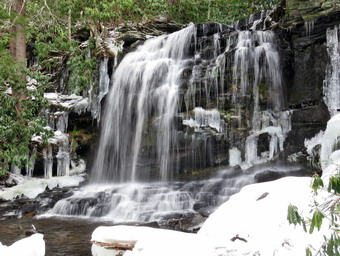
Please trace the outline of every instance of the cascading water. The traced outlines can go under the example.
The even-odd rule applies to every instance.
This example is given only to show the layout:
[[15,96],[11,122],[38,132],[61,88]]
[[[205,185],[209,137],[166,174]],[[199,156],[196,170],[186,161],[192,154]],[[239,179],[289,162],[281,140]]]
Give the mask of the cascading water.
[[157,148],[157,170],[160,180],[167,180],[171,154],[170,149],[176,139],[175,135],[173,118],[177,110],[177,94],[181,72],[186,65],[190,45],[195,29],[193,24],[185,29],[177,33],[148,40],[144,45],[125,57],[115,72],[114,84],[108,97],[102,129],[98,152],[93,169],[95,173],[92,180],[96,182],[113,182],[134,181],[143,178],[143,171],[140,167],[142,159],[156,153],[141,152],[146,149],[142,146],[145,127],[151,122],[156,126]]
[[[254,182],[257,171],[242,171],[238,166],[250,166],[262,159],[271,160],[283,147],[283,142],[290,127],[290,113],[281,111],[284,104],[282,97],[282,85],[278,54],[274,46],[274,33],[269,31],[235,32],[231,28],[217,24],[213,25],[215,33],[210,33],[208,25],[203,24],[199,31],[193,24],[184,29],[171,35],[151,39],[124,58],[114,73],[112,87],[108,96],[102,122],[102,129],[97,156],[92,170],[91,185],[83,188],[72,196],[58,202],[50,213],[54,215],[78,215],[90,217],[99,217],[120,222],[143,222],[188,216],[201,212],[208,213],[246,185]],[[240,145],[229,145],[229,162],[232,167],[220,172],[212,178],[199,181],[183,182],[169,181],[172,175],[180,166],[172,157],[188,156],[184,168],[196,166],[199,161],[210,162],[212,151],[210,140],[212,134],[222,137],[231,134],[227,129],[233,117],[220,111],[224,104],[237,104],[227,100],[232,99],[242,102],[248,95],[251,99],[252,115],[249,129],[250,133],[243,147],[246,156],[242,156]],[[264,134],[269,134],[268,151],[257,153],[259,137]],[[217,33],[227,30],[229,34],[226,40]],[[178,124],[176,115],[184,117],[183,123]],[[267,99],[261,99],[264,88],[268,93]],[[186,131],[179,131],[177,126],[184,124]],[[229,97],[230,90],[229,80],[232,84],[233,97]],[[199,43],[197,39],[199,32],[204,40]],[[212,49],[206,46],[211,39]],[[179,136],[187,143],[179,143]],[[183,78],[187,82],[183,91]],[[152,183],[144,183],[151,180],[157,181]],[[267,106],[263,107],[262,101],[266,102]],[[48,151],[44,155],[48,160]],[[234,66],[229,62],[235,60]],[[197,145],[204,149],[199,151]]]
[[[275,38],[274,33],[270,31],[243,31],[239,33],[238,42],[236,47],[234,68],[233,74],[234,80],[241,92],[235,91],[233,97],[234,103],[240,105],[240,102],[244,101],[245,96],[252,95],[253,101],[253,106],[252,129],[246,140],[245,149],[245,160],[242,168],[247,168],[250,166],[272,160],[277,153],[283,150],[283,143],[287,135],[291,128],[290,121],[290,111],[281,111],[284,105],[282,81],[282,76],[279,61],[279,56],[274,46]],[[270,137],[269,141],[268,150],[264,152],[258,152],[259,136],[265,134]],[[265,110],[260,110],[260,97],[267,97],[267,106]],[[259,94],[264,90],[268,91],[268,95]]]

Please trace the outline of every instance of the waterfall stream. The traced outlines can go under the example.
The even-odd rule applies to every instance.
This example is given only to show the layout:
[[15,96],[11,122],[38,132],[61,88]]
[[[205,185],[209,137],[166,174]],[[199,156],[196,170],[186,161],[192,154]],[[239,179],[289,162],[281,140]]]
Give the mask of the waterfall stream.
[[[273,159],[283,150],[283,143],[290,129],[290,112],[284,111],[283,88],[281,75],[279,55],[275,47],[275,34],[270,31],[232,31],[223,45],[221,33],[228,28],[216,23],[215,34],[209,34],[208,26],[203,24],[199,32],[197,26],[191,24],[187,28],[169,35],[149,39],[135,51],[126,55],[115,71],[113,77],[113,84],[108,95],[102,119],[102,127],[98,150],[93,166],[89,185],[75,192],[73,196],[59,201],[48,214],[55,215],[78,215],[86,217],[97,217],[118,222],[146,222],[191,216],[200,213],[208,214],[244,186],[256,182],[256,177],[263,169],[246,170],[254,164],[264,163]],[[187,156],[185,166],[193,170],[199,161],[209,162],[209,155],[213,154],[210,142],[212,134],[221,138],[226,136],[231,143],[225,150],[229,152],[229,165],[235,167],[227,167],[204,179],[193,181],[176,181],[175,176],[181,167],[179,156]],[[250,111],[249,133],[242,146],[233,141],[231,130],[244,129],[241,116],[246,110],[241,105],[246,103],[252,107]],[[262,136],[269,137],[265,150],[258,151],[259,141]],[[234,105],[234,115],[222,113],[224,104]],[[210,35],[212,49],[205,47]],[[183,90],[183,80],[186,75],[187,88]],[[180,144],[178,136],[190,142]],[[232,118],[237,118],[236,126],[232,126]],[[276,168],[277,173],[285,173],[284,169]],[[187,128],[179,132],[178,124]],[[202,34],[203,41],[198,41],[198,33]],[[183,117],[181,123],[177,120],[179,116]],[[203,150],[198,152],[198,143]],[[45,152],[44,157],[48,158],[49,153]]]
[[157,149],[156,155],[158,168],[157,175],[160,180],[167,180],[169,174],[171,151],[171,146],[176,142],[173,119],[177,109],[177,94],[181,73],[186,64],[190,45],[195,29],[194,25],[190,25],[185,29],[167,36],[163,36],[148,40],[145,44],[125,57],[118,67],[115,73],[113,86],[108,97],[102,127],[100,143],[93,169],[95,173],[92,179],[95,182],[114,182],[135,181],[143,178],[142,161],[142,156],[147,158],[156,152],[141,152],[146,149],[142,147],[143,133],[148,122],[153,122],[157,127],[156,131]]

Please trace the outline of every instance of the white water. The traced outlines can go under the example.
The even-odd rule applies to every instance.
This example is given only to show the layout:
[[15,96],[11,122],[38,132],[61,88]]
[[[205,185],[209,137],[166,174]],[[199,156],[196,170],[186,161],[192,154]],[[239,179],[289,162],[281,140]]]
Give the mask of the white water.
[[275,110],[279,110],[283,107],[282,88],[282,77],[278,53],[275,48],[275,34],[271,31],[240,31],[236,48],[233,76],[235,83],[239,85],[241,95],[243,96],[252,93],[253,95],[255,106],[255,111],[259,111],[259,90],[262,82],[264,82],[268,88],[269,94],[269,108]]
[[324,101],[328,107],[331,116],[334,116],[340,109],[340,60],[340,27],[336,26],[335,25],[334,29],[327,29],[327,48],[328,54],[330,58],[330,63],[327,68],[326,73],[326,77],[324,81],[323,89],[324,95]]
[[93,169],[96,173],[92,180],[99,182],[117,182],[138,180],[142,175],[140,165],[142,150],[142,141],[145,126],[152,121],[156,127],[157,149],[158,179],[165,180],[168,176],[168,170],[170,166],[170,159],[171,155],[170,148],[176,139],[173,124],[173,118],[177,110],[177,94],[179,79],[186,62],[186,56],[195,30],[193,24],[185,29],[167,36],[163,36],[149,40],[134,52],[127,55],[120,64],[114,74],[114,82],[108,98],[102,128],[100,143]]

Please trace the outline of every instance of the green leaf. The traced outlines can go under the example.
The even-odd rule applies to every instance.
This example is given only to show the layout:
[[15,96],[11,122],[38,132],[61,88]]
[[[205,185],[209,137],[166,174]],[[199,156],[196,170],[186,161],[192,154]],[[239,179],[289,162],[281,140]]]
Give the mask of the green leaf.
[[302,218],[298,212],[298,208],[297,207],[293,205],[289,205],[288,209],[288,213],[287,218],[290,224],[294,224],[296,226],[298,223],[299,225],[303,224],[305,230],[305,224]]
[[322,211],[316,210],[313,215],[311,222],[311,224],[309,232],[310,234],[313,233],[315,227],[317,227],[318,230],[320,230],[324,216],[325,215],[321,212]]
[[310,248],[306,248],[306,256],[312,256],[312,252],[311,252]]
[[318,191],[321,187],[325,187],[324,186],[323,180],[320,177],[319,175],[315,174],[313,176],[312,184],[311,182],[311,187],[314,191],[314,193],[317,193],[317,189]]
[[331,177],[329,181],[328,190],[328,192],[331,192],[333,190],[334,193],[340,194],[340,175],[336,175],[336,176]]

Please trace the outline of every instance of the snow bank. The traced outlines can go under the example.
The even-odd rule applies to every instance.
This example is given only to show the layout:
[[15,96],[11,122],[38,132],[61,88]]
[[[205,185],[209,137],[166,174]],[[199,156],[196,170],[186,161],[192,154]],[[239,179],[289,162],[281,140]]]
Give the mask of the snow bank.
[[[203,237],[198,236],[194,234],[144,227],[120,226],[114,226],[112,227],[99,227],[93,232],[91,241],[107,244],[113,243],[128,244],[135,244],[135,245],[132,251],[128,251],[123,255],[146,256],[160,255],[165,256],[187,255],[204,256],[214,255],[214,248],[212,244]],[[92,254],[95,256],[110,255],[115,255],[115,250],[103,250],[103,247],[93,244],[92,249]]]
[[[216,242],[221,248],[225,248],[222,255],[280,255],[285,256],[292,255],[304,255],[306,247],[310,244],[315,248],[320,248],[323,241],[323,235],[328,233],[328,225],[324,224],[321,232],[316,232],[311,235],[303,231],[302,227],[295,227],[287,222],[287,211],[289,204],[296,205],[302,215],[309,216],[311,209],[310,204],[312,201],[313,193],[309,186],[311,181],[310,178],[287,177],[276,181],[265,183],[250,185],[243,188],[240,193],[233,196],[205,221],[198,235],[202,235]],[[238,236],[248,241],[245,242],[238,239],[234,241],[230,240]]]
[[25,238],[24,238],[16,242],[10,246],[5,246],[0,243],[0,255],[7,256],[43,256],[45,255],[45,243],[43,239],[43,235],[41,234],[35,234],[29,237]]
[[61,187],[69,187],[78,186],[81,182],[85,181],[84,175],[67,176],[59,177],[53,177],[49,179],[28,178],[20,175],[16,175],[19,182],[19,184],[10,188],[6,188],[2,191],[0,191],[0,198],[7,200],[10,200],[15,198],[18,196],[24,195],[29,198],[32,199],[36,197],[41,193],[45,191],[46,187],[50,189],[58,186]]

